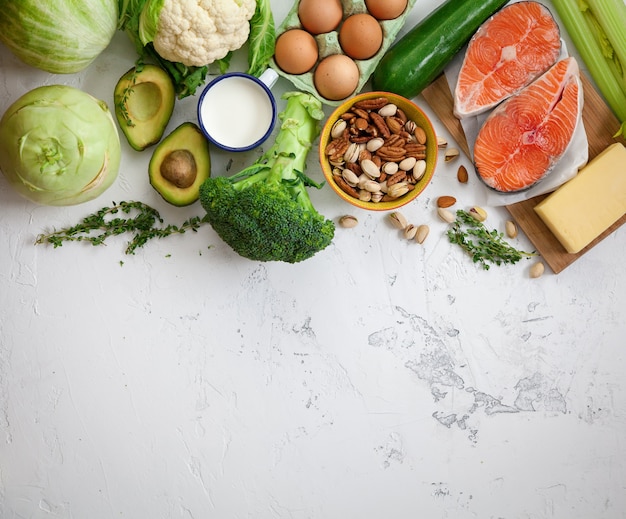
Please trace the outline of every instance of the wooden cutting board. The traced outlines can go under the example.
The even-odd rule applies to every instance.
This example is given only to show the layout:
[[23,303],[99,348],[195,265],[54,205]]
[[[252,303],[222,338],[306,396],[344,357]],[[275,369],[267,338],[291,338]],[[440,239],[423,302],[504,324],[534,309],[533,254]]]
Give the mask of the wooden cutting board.
[[[535,212],[534,207],[548,194],[505,206],[519,227],[523,231],[554,273],[559,273],[626,222],[626,214],[578,254],[569,254]],[[588,78],[583,73],[582,78],[584,97],[583,122],[588,139],[590,160],[612,143],[625,142],[622,138],[617,139],[612,137],[619,127],[619,122]],[[453,115],[453,99],[446,77],[441,75],[421,93],[423,97],[467,156],[471,156],[466,138],[460,121]]]

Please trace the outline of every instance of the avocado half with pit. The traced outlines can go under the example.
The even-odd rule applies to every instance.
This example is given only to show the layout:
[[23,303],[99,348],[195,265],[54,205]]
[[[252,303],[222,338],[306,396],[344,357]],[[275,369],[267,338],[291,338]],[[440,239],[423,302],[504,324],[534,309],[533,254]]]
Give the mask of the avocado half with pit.
[[158,66],[150,64],[145,64],[140,67],[134,67],[124,74],[117,83],[114,92],[115,113],[119,126],[131,147],[138,151],[142,151],[148,147],[160,141],[173,112],[175,103],[175,89],[172,81],[167,72]]
[[150,183],[166,201],[176,206],[185,206],[194,203],[199,197],[200,186],[210,175],[211,166],[209,146],[208,140],[196,124],[186,121],[176,128],[159,143],[153,153],[149,165],[149,173]]

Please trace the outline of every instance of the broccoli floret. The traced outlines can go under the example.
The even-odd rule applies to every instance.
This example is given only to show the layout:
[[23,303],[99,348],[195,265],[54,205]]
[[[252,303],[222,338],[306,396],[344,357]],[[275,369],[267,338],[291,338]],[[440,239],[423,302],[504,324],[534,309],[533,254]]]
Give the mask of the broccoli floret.
[[309,258],[329,245],[334,237],[335,224],[316,211],[310,199],[306,188],[310,186],[320,189],[323,184],[315,183],[303,173],[308,153],[320,131],[319,122],[324,116],[319,100],[309,94],[301,92],[288,92],[282,96],[288,101],[285,110],[279,114],[280,127],[273,145],[252,165],[231,177],[212,177],[203,182],[200,189],[200,201],[207,213],[206,218],[218,235],[238,254],[249,259],[260,261],[279,261],[295,263]]

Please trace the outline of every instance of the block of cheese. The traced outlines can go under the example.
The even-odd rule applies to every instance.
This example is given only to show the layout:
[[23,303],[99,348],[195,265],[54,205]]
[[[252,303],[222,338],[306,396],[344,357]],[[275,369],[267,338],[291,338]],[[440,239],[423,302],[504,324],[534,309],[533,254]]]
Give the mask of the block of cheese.
[[626,213],[626,149],[620,142],[610,145],[579,171],[575,177],[560,187],[534,207],[535,211],[567,251],[573,254],[578,253]]

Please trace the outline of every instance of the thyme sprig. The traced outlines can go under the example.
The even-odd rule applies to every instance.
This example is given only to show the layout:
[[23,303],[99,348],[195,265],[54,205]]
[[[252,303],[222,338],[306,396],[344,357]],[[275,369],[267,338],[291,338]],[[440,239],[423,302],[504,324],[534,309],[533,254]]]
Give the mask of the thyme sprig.
[[121,95],[116,101],[116,105],[119,113],[120,113],[128,127],[134,127],[135,123],[129,113],[128,108],[128,100],[134,89],[139,73],[141,73],[144,67],[144,63],[142,58],[139,58],[136,62],[134,67],[128,80],[128,84],[123,88]]
[[504,235],[496,230],[489,231],[483,224],[466,211],[459,209],[456,213],[456,220],[451,224],[451,228],[446,232],[451,243],[461,246],[470,256],[474,263],[480,264],[484,270],[489,270],[491,264],[499,265],[506,264],[515,264],[524,257],[528,258],[536,256],[536,252],[528,252],[520,251],[504,240]]
[[208,222],[203,218],[195,216],[184,221],[180,226],[172,224],[162,225],[164,221],[157,210],[142,202],[136,201],[124,201],[119,203],[113,202],[111,207],[105,207],[81,220],[77,225],[37,236],[35,244],[51,244],[55,248],[62,246],[64,242],[79,241],[86,241],[95,246],[104,244],[109,237],[129,233],[134,234],[126,246],[125,254],[129,255],[134,254],[137,249],[143,246],[151,239],[162,238],[175,234],[182,234],[188,231],[197,232],[198,228]]

